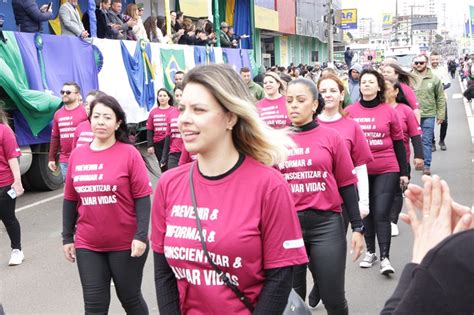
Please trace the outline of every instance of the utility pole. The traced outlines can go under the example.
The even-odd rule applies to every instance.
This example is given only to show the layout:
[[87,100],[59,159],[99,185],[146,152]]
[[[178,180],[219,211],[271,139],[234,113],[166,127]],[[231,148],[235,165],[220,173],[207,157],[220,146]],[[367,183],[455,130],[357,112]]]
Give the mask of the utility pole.
[[332,0],[328,0],[328,13],[327,18],[328,28],[327,26],[328,32],[328,62],[333,62],[334,58],[334,47],[333,43],[334,39],[333,28],[334,27],[333,22],[333,13]]
[[394,40],[395,42],[395,46],[398,46],[398,25],[399,27],[398,18],[398,0],[396,0],[395,5],[396,5],[395,12],[395,36]]

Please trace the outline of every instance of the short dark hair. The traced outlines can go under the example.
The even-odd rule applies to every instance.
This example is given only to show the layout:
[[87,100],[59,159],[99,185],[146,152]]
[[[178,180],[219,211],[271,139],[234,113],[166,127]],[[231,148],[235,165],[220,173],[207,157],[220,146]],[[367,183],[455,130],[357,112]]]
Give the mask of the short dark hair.
[[433,51],[433,53],[432,51],[430,55],[433,56],[440,56],[440,53],[436,51]]
[[107,3],[110,1],[108,0],[101,0],[101,3]]
[[184,15],[184,13],[180,11],[177,11],[176,14],[176,19],[182,18],[180,17]]
[[184,76],[184,72],[182,71],[177,71],[175,74],[175,76],[179,74],[183,74]]
[[176,91],[177,90],[179,90],[183,91],[184,90],[184,86],[180,83],[179,83],[177,84],[176,84],[173,90],[174,94]]
[[245,71],[245,73],[250,72],[250,69],[247,67],[243,67],[240,69],[240,73],[244,73]]
[[112,4],[117,3],[121,3],[122,5],[122,1],[120,0],[112,0],[111,3]]
[[63,86],[73,86],[76,90],[77,93],[80,93],[81,92],[81,88],[80,87],[76,82],[70,81],[68,82],[63,83]]

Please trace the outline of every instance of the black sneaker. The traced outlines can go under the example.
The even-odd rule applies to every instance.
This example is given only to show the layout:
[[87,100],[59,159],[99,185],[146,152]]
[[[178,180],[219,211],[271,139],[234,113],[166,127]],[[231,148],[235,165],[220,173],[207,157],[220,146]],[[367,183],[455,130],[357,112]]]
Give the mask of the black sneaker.
[[433,152],[437,151],[436,145],[434,142],[432,145],[431,151]]
[[316,308],[316,307],[320,302],[321,299],[320,298],[319,290],[317,284],[314,284],[312,289],[309,295],[308,299],[308,303],[311,308]]
[[447,148],[444,142],[439,142],[440,149],[443,151],[446,151],[447,149]]

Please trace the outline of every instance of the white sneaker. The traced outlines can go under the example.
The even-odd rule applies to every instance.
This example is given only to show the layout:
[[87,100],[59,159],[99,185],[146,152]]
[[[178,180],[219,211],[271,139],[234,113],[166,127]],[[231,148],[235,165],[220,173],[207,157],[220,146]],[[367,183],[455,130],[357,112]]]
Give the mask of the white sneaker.
[[18,249],[13,249],[11,253],[11,256],[9,262],[9,266],[14,266],[22,264],[22,263],[24,259],[24,255],[22,251]]
[[395,271],[393,267],[392,267],[388,258],[385,258],[381,261],[380,266],[380,273],[384,275],[386,275],[393,274]]
[[366,252],[365,256],[359,265],[362,268],[369,268],[373,266],[377,261],[378,259],[375,253]]
[[391,236],[394,237],[398,236],[399,234],[399,229],[397,224],[392,222],[391,225]]

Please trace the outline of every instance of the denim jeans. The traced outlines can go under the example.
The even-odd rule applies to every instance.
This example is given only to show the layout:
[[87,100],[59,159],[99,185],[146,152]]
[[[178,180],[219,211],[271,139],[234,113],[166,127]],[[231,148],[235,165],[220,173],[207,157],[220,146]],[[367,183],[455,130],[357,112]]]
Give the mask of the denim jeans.
[[60,162],[60,169],[63,179],[63,181],[65,181],[68,167],[68,163]]
[[431,167],[432,155],[432,150],[431,152],[432,145],[432,141],[434,133],[434,130],[436,118],[434,117],[425,117],[421,119],[422,139],[424,159],[424,166],[425,168],[429,168]]

